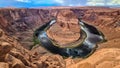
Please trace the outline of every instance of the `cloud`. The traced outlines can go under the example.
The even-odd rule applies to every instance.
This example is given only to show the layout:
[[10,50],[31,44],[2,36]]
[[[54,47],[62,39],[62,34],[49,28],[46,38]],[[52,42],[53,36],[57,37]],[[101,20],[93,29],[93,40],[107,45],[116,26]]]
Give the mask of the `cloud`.
[[111,5],[111,6],[115,5],[119,5],[120,7],[120,1],[118,0],[0,0],[0,7],[6,7],[10,6],[17,7],[28,7],[26,8],[33,7],[37,7],[52,6],[104,6]]
[[33,6],[33,4],[36,5],[41,5],[39,6],[43,5],[47,6],[45,5],[50,5],[53,6],[51,5],[55,6],[53,5],[64,6],[81,6],[82,4],[83,3],[87,1],[85,0],[74,0],[76,1],[70,0],[15,0],[15,1],[27,3],[31,3]]
[[91,6],[112,6],[119,5],[120,8],[120,1],[118,0],[88,0],[88,3],[87,1],[86,5]]
[[79,6],[83,5],[83,2],[85,5],[86,1],[87,0],[54,0],[62,6]]
[[64,4],[65,0],[53,0],[57,3]]
[[30,1],[34,4],[51,4],[55,3],[54,0],[53,1],[49,0],[32,0]]
[[99,2],[101,3],[91,2],[87,2],[86,5],[91,6],[105,6],[105,3]]
[[20,8],[24,7],[25,8],[38,7],[52,6],[56,6],[60,5],[55,3],[52,1],[51,3],[51,0],[35,0],[37,1],[33,0],[0,0],[0,7],[4,7],[2,8],[7,7],[15,7]]
[[27,3],[31,2],[31,0],[16,0],[14,1],[22,2],[26,2]]
[[[31,2],[33,4],[59,4],[61,6],[81,6],[81,5],[83,2],[83,0],[74,0],[76,1],[70,0],[17,0],[15,1],[21,2],[30,3]],[[81,3],[81,4],[80,5],[80,3]]]

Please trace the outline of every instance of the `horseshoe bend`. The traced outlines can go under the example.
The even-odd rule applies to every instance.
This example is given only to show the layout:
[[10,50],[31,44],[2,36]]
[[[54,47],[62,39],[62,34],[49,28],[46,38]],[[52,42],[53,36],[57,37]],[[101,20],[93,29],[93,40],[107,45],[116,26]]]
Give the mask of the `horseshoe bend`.
[[43,9],[45,8],[35,9],[27,9],[23,8],[19,9],[15,8],[1,8],[0,11],[0,67],[7,68],[18,68],[16,67],[25,68],[58,68],[110,68],[119,68],[120,66],[120,45],[119,47],[120,41],[120,10],[119,8],[97,7],[75,7],[77,8],[67,7],[62,8],[56,7],[58,8],[54,7],[53,8],[49,8]]

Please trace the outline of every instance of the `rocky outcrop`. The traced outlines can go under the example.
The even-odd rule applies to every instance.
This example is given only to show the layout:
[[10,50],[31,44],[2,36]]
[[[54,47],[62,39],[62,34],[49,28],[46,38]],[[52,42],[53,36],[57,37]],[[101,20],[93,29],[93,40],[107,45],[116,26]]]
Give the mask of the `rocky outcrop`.
[[[0,9],[0,68],[120,68],[120,64],[119,58],[120,54],[120,48],[119,44],[120,36],[120,26],[119,28],[120,22],[120,9],[108,8],[98,8],[84,7],[80,7],[82,8],[77,8],[71,9],[73,8],[61,9],[35,9]],[[88,23],[93,25],[101,31],[103,32],[107,40],[107,42],[98,45],[98,49],[97,50],[94,54],[89,57],[84,59],[78,58],[73,59],[71,58],[64,59],[59,55],[54,55],[38,45],[31,50],[27,50],[33,45],[33,34],[36,29],[53,18],[56,17],[57,19],[57,23],[52,26],[47,32],[48,36],[56,41],[61,44],[65,44],[78,39],[80,36],[79,31],[80,33],[80,28],[78,25],[76,17],[82,17],[84,21],[88,22]]]
[[25,48],[29,49],[29,45],[30,47],[33,43],[31,42],[33,38],[32,37],[35,29],[36,29],[46,22],[47,22],[54,17],[51,16],[54,15],[55,13],[54,14],[52,13],[50,16],[50,12],[51,12],[53,11],[54,13],[54,10],[50,10],[38,9],[0,9],[0,27],[5,31],[6,31],[7,34],[11,36],[14,36],[17,40],[23,44]]
[[68,68],[119,68],[120,62],[120,56],[119,58],[120,54],[120,49],[116,48],[108,48],[106,49],[102,49],[98,51],[92,55],[88,58],[83,60],[83,61],[76,63],[78,64],[73,64],[67,67]]
[[68,10],[60,10],[58,14],[57,15],[57,19],[56,24],[53,25],[47,32],[48,36],[52,39],[56,41],[57,43],[63,45],[61,44],[65,44],[78,40],[80,36],[80,26],[78,25],[78,21],[77,17],[72,11]]
[[46,55],[46,57],[43,53],[41,57],[40,55],[42,54],[38,54],[36,52],[32,53],[32,52],[27,50],[21,46],[21,45],[18,41],[13,38],[9,37],[8,36],[5,32],[4,34],[4,31],[0,29],[0,68],[51,68],[55,67],[60,68],[64,68],[65,66],[63,58],[58,55],[49,55],[51,56]]
[[[65,9],[61,8],[41,9],[0,9],[0,27],[9,35],[16,38],[26,49],[28,49],[33,45],[32,40],[33,42],[33,35],[34,31],[46,22],[47,22],[53,18],[56,17],[58,19],[57,23],[52,26],[48,32],[49,37],[56,40],[57,42],[62,44],[69,43],[69,42],[77,40],[80,35],[79,32],[80,32],[78,24],[76,18],[81,17],[83,18],[83,20],[93,25],[100,27],[108,26],[114,28],[116,28],[116,30],[120,30],[119,25],[119,21],[118,19],[120,14],[120,10],[118,9],[111,8],[107,8],[97,7],[99,8],[93,7],[81,7],[79,8],[67,8]],[[67,23],[68,22],[70,23]]]
[[[74,62],[76,61],[70,58],[66,59],[63,59],[61,56],[57,55],[40,54],[32,51],[35,51],[33,50],[29,51],[22,47],[21,48],[21,44],[18,41],[13,38],[7,36],[7,34],[3,32],[4,31],[0,29],[0,67],[3,68],[19,68],[17,67],[22,68],[105,68],[103,67],[108,68],[119,68],[120,63],[119,59],[120,53],[120,49],[118,48],[106,48],[98,50],[92,55],[88,58],[79,60],[78,62]],[[106,44],[110,42],[106,42],[105,44]]]

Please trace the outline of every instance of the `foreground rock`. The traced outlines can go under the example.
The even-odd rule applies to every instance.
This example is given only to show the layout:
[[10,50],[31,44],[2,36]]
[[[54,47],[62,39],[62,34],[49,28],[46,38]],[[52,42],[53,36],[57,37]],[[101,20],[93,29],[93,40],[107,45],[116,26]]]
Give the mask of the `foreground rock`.
[[9,64],[4,62],[0,62],[0,68],[9,68]]
[[83,61],[78,62],[78,63],[67,66],[67,68],[119,68],[120,66],[119,67],[120,63],[120,49],[116,48],[105,48],[107,49],[103,49],[99,50],[92,55],[88,58],[83,60]]
[[31,52],[22,47],[20,43],[13,38],[7,36],[6,33],[2,32],[4,31],[0,29],[1,36],[0,37],[0,68],[51,68],[55,67],[60,68],[65,68],[65,63],[63,59],[63,58],[58,55],[54,55],[46,56],[48,55],[44,56],[45,55],[40,56],[37,54]]
[[[120,9],[108,8],[91,8],[83,7],[85,8],[68,9],[64,11],[59,11],[62,9],[55,9],[51,10],[45,9],[0,9],[0,56],[0,68],[55,68],[53,67],[58,68],[120,68],[120,45],[119,47],[120,41],[119,43],[120,39]],[[65,19],[69,18],[72,10],[78,17],[82,15],[83,15],[83,20],[87,21],[90,24],[94,25],[104,33],[107,40],[107,42],[102,44],[98,45],[99,47],[95,53],[89,57],[84,59],[78,58],[74,59],[68,58],[69,59],[64,59],[60,56],[58,55],[54,55],[50,53],[44,49],[39,46],[39,47],[30,51],[28,50],[33,43],[32,42],[34,30],[39,27],[46,22],[48,22],[51,18],[56,17],[60,18],[61,19],[64,21],[64,17]],[[74,16],[75,15],[70,16],[74,18],[71,18],[71,23],[60,23],[60,21],[59,19],[58,23],[52,26],[48,32],[49,36],[50,37],[54,39],[59,41],[60,42],[64,42],[61,44],[67,43],[71,41],[77,40],[80,35],[79,34],[79,27],[78,27],[76,22],[77,22]],[[61,15],[65,13],[63,12],[69,12],[68,14],[66,13],[64,14],[67,16]],[[57,15],[58,11],[59,12],[58,17]],[[69,34],[69,36],[66,36],[66,34]]]

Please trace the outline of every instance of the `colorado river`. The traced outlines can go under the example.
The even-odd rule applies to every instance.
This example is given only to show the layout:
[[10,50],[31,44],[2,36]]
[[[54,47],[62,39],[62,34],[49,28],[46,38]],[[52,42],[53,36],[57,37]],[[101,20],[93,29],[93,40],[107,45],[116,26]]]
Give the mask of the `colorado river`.
[[56,20],[54,19],[49,22],[43,25],[35,31],[35,35],[38,39],[40,42],[41,46],[45,48],[49,51],[55,54],[58,54],[62,56],[69,57],[69,56],[76,57],[86,57],[93,53],[95,50],[97,46],[97,44],[105,40],[104,37],[103,33],[93,26],[86,23],[80,20],[78,21],[80,22],[78,22],[82,32],[83,36],[83,40],[81,43],[81,37],[77,42],[76,40],[73,44],[72,42],[70,46],[74,45],[74,47],[62,47],[56,46],[55,42],[51,40],[48,36],[46,32],[55,22],[56,24]]

